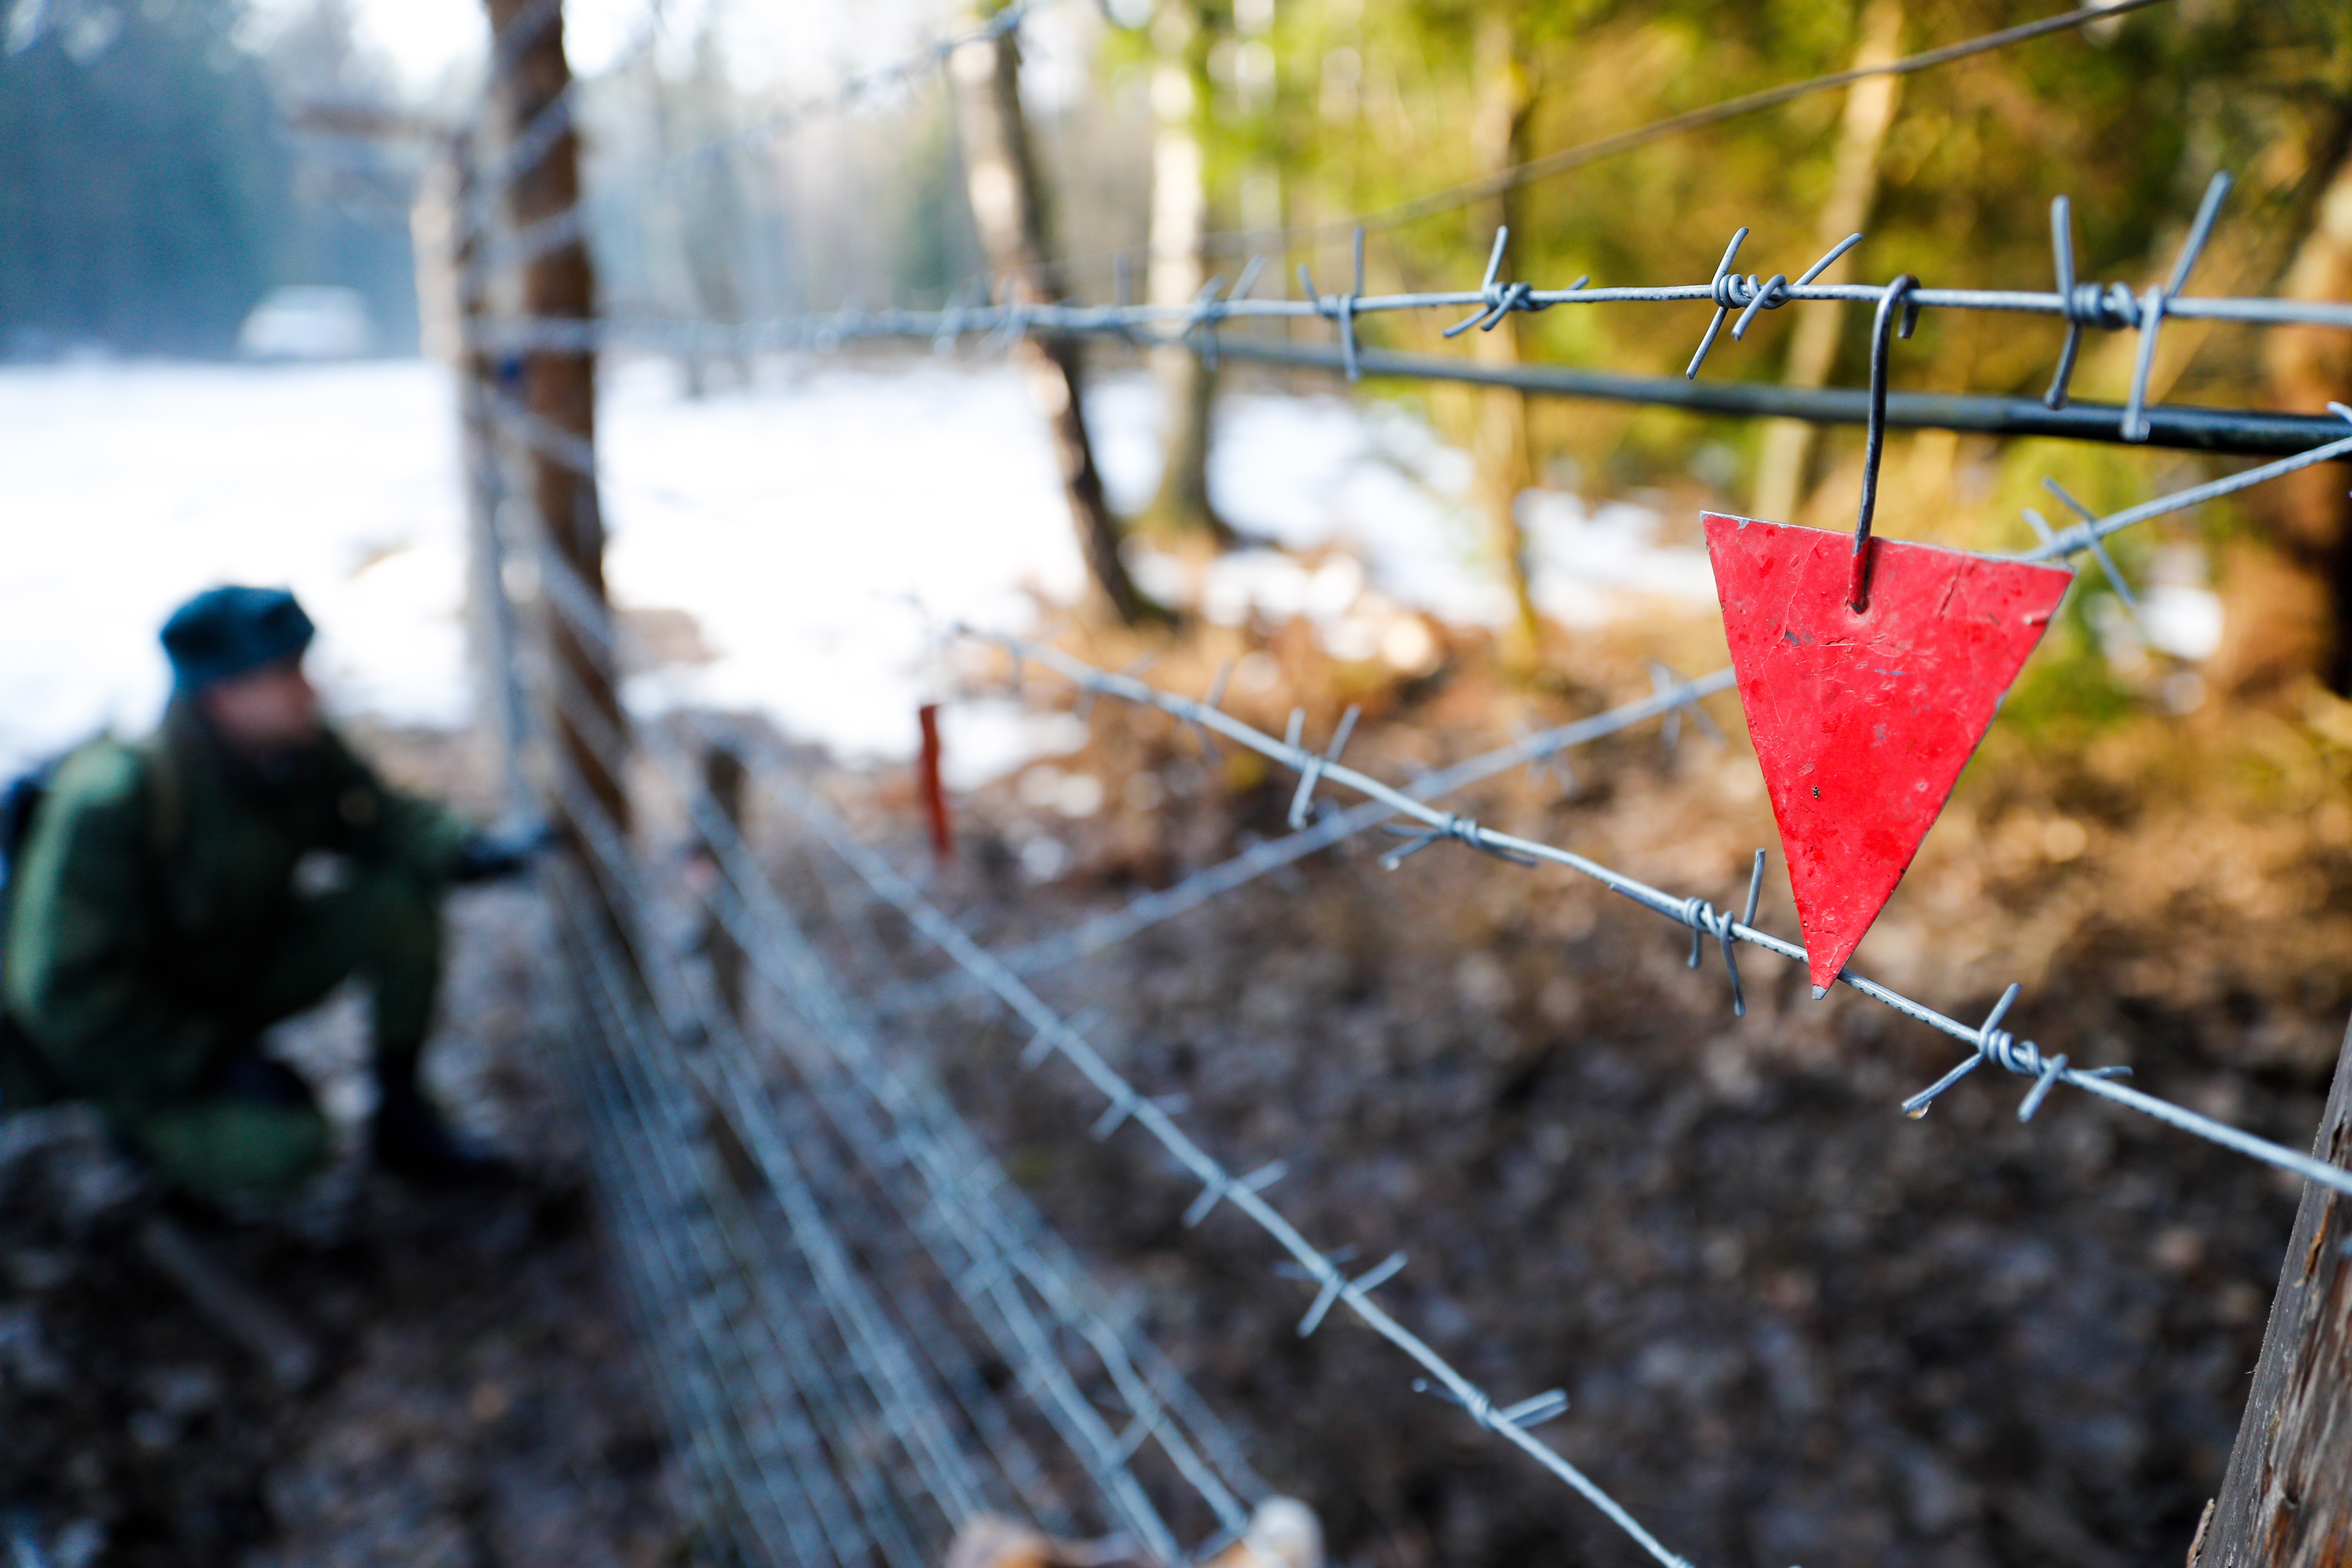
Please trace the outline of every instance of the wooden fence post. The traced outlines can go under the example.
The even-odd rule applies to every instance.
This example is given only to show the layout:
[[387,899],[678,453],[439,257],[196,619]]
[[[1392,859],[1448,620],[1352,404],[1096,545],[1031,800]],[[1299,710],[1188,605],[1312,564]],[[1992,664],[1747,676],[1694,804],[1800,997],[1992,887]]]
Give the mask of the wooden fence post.
[[[2189,1557],[2192,1568],[2340,1568],[2352,1562],[2352,1207],[2337,1194],[2305,1185],[2246,1407],[2221,1491],[2209,1510]],[[2352,1164],[2352,1030],[2348,1030],[2314,1148],[2314,1157],[2340,1165]]]
[[[746,952],[726,923],[718,915],[715,903],[706,902],[704,941],[715,986],[728,1014],[740,1023],[744,1019],[744,998],[748,964]],[[726,744],[713,743],[706,747],[702,758],[702,784],[712,805],[732,828],[739,843],[743,842],[744,806],[747,769],[739,755]],[[713,847],[715,875],[722,879],[728,874],[724,858]]]
[[[620,769],[628,736],[620,703],[604,573],[604,531],[593,464],[595,362],[593,345],[553,347],[533,342],[520,356],[518,377],[501,364],[499,395],[513,395],[545,441],[534,442],[529,458],[534,497],[546,538],[586,591],[588,602],[543,617],[551,658],[548,677],[568,689],[550,719],[564,759],[615,828],[625,833],[631,816]],[[578,136],[568,122],[538,152],[516,161],[504,191],[511,227],[504,241],[521,260],[521,313],[536,321],[589,322],[595,315],[594,283],[583,233]],[[517,144],[571,89],[562,0],[486,0],[492,27],[491,106],[506,147]],[[572,614],[589,610],[604,622],[600,629],[574,626]]]

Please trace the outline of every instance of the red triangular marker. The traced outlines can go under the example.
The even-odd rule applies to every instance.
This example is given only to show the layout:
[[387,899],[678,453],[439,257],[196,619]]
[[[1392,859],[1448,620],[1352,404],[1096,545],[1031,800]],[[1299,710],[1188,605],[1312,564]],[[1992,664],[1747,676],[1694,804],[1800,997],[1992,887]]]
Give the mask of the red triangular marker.
[[2009,687],[2044,632],[2073,576],[2065,568],[2000,560],[1936,546],[1873,539],[1866,611],[1848,607],[1853,539],[1847,534],[1708,513],[1703,521],[1743,709],[1779,826],[1816,992],[1831,985],[1908,867]]

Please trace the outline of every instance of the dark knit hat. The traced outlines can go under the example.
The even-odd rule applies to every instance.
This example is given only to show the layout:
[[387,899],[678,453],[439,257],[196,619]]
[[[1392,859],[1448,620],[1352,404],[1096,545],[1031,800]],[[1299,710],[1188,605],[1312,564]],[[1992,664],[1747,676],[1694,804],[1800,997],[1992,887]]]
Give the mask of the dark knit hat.
[[304,651],[313,638],[313,624],[289,591],[243,586],[222,586],[201,593],[173,612],[160,634],[179,689],[190,692]]

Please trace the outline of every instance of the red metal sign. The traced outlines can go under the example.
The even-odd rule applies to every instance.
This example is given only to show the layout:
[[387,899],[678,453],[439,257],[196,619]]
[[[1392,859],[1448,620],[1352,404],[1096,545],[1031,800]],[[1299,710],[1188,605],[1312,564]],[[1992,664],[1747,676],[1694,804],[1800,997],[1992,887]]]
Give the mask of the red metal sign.
[[1907,868],[2018,672],[2039,641],[2073,577],[2064,568],[2000,560],[1931,545],[1872,539],[1866,609],[1850,608],[1853,541],[1848,534],[1708,513],[1703,521],[1743,709],[1777,819],[1816,994],[1832,984]]

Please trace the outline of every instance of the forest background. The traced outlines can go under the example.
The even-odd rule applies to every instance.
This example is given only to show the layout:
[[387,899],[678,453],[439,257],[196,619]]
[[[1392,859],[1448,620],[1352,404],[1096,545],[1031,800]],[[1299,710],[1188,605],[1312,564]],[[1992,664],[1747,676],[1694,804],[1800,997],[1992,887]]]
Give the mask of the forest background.
[[[1497,191],[1399,208],[1551,152],[1744,92],[1950,42],[2045,12],[1995,0],[1483,5],[1419,0],[1108,0],[1044,7],[1025,29],[1024,98],[1039,140],[1069,293],[1108,299],[1123,267],[1154,297],[1176,300],[1262,256],[1271,289],[1305,263],[1329,287],[1348,272],[1350,215],[1370,214],[1368,288],[1465,287],[1500,223],[1513,229],[1507,274],[1550,285],[1704,279],[1734,227],[1752,228],[1741,266],[1793,272],[1848,231],[1867,237],[1828,279],[1919,274],[1931,282],[2039,288],[2050,276],[2049,199],[2074,197],[2082,277],[2146,282],[2167,269],[2206,179],[2227,169],[2239,186],[2194,288],[2342,296],[2352,275],[2352,17],[2323,1],[2182,0],[1923,73],[1821,94]],[[388,353],[418,343],[409,208],[437,131],[463,121],[479,61],[414,82],[372,47],[354,0],[16,0],[0,70],[0,344],[17,360],[82,352],[223,354],[244,315],[274,283],[342,283],[365,296]],[[607,314],[754,321],[854,302],[939,304],[982,274],[950,96],[916,80],[676,174],[674,154],[769,117],[849,59],[774,58],[793,36],[748,0],[705,0],[633,14],[588,93],[593,235]],[[1518,496],[1538,483],[1604,496],[1696,486],[1749,513],[1829,523],[1851,503],[1858,436],[1446,388],[1403,392],[1475,459],[1496,569],[1512,574]],[[2205,513],[2198,552],[2142,536],[2121,544],[2132,570],[2194,581],[2217,569],[2253,613],[2231,614],[2218,665],[2170,688],[2179,707],[2212,680],[2237,690],[2316,671],[2339,692],[2350,679],[2333,628],[2352,601],[2342,510],[2318,478]],[[1909,535],[1994,549],[2024,542],[2018,516],[2049,474],[2105,510],[2190,478],[2194,459],[1927,434],[1897,438],[1889,455],[1891,514]],[[2152,396],[2315,410],[2352,362],[2336,334],[2188,323],[2166,333]],[[1471,353],[1653,374],[1681,368],[1698,311],[1615,308],[1510,317]],[[2045,384],[2059,331],[1965,311],[1929,319],[1895,360],[1897,385],[2030,395]],[[1709,376],[1853,384],[1864,363],[1862,313],[1806,307],[1769,314],[1709,363]],[[2079,396],[2119,397],[2133,342],[2097,335],[2076,382]],[[1171,480],[1143,521],[1167,530],[1206,522],[1207,499]],[[1441,321],[1411,315],[1370,323],[1366,341],[1430,349]],[[879,57],[957,18],[898,16],[856,46]],[[2152,689],[2180,671],[2127,646],[2103,660]],[[2113,683],[2088,666],[2068,679],[2095,706]],[[1198,377],[1174,399],[1205,411],[1211,392]],[[2251,553],[2231,542],[2250,517],[2263,535]]]

